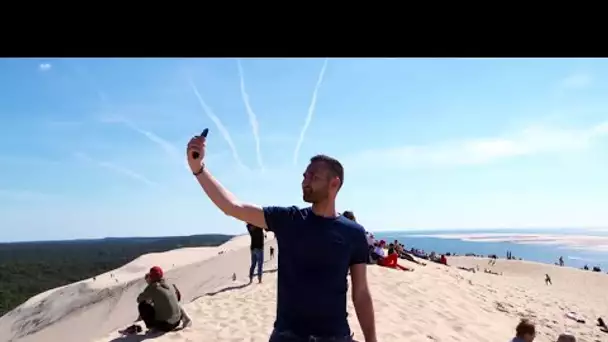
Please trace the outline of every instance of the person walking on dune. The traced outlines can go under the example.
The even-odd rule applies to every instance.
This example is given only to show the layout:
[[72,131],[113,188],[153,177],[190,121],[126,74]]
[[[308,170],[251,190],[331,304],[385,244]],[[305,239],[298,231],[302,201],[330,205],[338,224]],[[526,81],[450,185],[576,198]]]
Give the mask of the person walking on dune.
[[251,254],[251,264],[249,274],[250,283],[253,281],[254,271],[257,265],[257,272],[258,282],[261,283],[262,281],[263,270],[264,254],[264,234],[262,229],[255,226],[251,224],[247,223],[247,228],[251,238],[250,246]]
[[303,200],[313,205],[307,208],[271,206],[265,207],[243,203],[223,187],[211,174],[204,162],[206,137],[196,136],[189,141],[187,148],[187,159],[191,170],[209,199],[224,213],[235,218],[274,233],[281,253],[278,257],[277,306],[276,318],[269,342],[318,341],[349,342],[353,340],[347,318],[347,276],[350,270],[353,303],[366,342],[377,342],[372,299],[369,291],[366,272],[368,249],[365,231],[361,225],[337,213],[335,206],[336,197],[344,181],[344,171],[340,161],[324,155],[313,156],[304,173],[302,182]]

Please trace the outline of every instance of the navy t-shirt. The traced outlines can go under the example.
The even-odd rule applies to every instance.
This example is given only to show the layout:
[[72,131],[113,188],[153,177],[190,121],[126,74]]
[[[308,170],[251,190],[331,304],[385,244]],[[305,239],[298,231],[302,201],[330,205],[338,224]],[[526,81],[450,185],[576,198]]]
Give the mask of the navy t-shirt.
[[347,278],[349,266],[356,264],[366,264],[368,259],[368,248],[364,227],[342,216],[334,218],[328,218],[315,215],[310,208],[301,209],[294,207],[264,207],[264,213],[268,230],[274,232],[280,253],[278,258],[277,315],[274,327],[280,331],[289,331],[304,337],[309,335],[320,336],[346,336],[351,333],[347,320]]

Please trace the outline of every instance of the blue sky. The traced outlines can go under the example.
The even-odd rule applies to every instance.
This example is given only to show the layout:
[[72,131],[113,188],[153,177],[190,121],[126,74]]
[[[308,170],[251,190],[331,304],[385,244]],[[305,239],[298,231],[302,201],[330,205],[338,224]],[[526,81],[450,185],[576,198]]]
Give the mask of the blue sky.
[[339,197],[339,210],[352,209],[368,230],[549,227],[608,227],[608,183],[605,179],[608,169],[608,61],[600,59],[329,59],[324,69],[324,59],[241,59],[227,59],[1,59],[0,68],[0,241],[126,236],[174,235],[216,232],[243,233],[242,224],[221,214],[202,192],[185,166],[184,149],[189,137],[209,126],[207,166],[215,176],[242,200],[262,204],[302,205],[300,179],[309,157],[319,152],[335,156],[345,164],[345,183]]

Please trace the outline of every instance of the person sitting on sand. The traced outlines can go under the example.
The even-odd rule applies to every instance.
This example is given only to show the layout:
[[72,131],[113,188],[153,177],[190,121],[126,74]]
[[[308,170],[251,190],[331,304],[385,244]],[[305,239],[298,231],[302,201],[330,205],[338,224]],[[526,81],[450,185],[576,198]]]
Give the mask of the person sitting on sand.
[[384,250],[384,242],[382,239],[380,242],[376,242],[373,249],[371,253],[371,259],[375,262],[377,262],[386,256],[386,254]]
[[378,265],[386,267],[395,268],[406,271],[413,271],[413,270],[398,264],[398,255],[395,250],[393,244],[389,244],[389,248],[387,256],[378,260]]
[[177,288],[168,284],[163,277],[163,270],[158,266],[153,266],[145,278],[148,284],[144,290],[137,298],[139,315],[148,329],[166,332],[174,330],[182,321],[185,328],[191,324],[191,320],[182,308],[180,307]]
[[552,282],[550,276],[547,274],[545,274],[545,281],[546,285],[552,285]]
[[439,260],[439,263],[443,265],[448,266],[447,262],[447,258],[446,256],[442,254]]
[[599,329],[603,332],[608,333],[608,324],[607,326],[603,319],[604,318],[599,317],[597,320],[597,326],[601,328]]
[[527,319],[522,319],[516,327],[516,335],[511,342],[532,342],[535,338],[536,334],[535,327],[534,323]]

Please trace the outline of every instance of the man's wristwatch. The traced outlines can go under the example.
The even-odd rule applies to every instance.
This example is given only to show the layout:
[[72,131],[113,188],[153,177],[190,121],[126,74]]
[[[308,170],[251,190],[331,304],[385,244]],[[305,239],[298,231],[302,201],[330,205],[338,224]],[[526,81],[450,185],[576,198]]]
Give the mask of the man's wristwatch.
[[193,173],[194,176],[198,176],[203,172],[205,168],[205,164],[203,163],[201,163],[201,165],[200,169],[196,172]]

